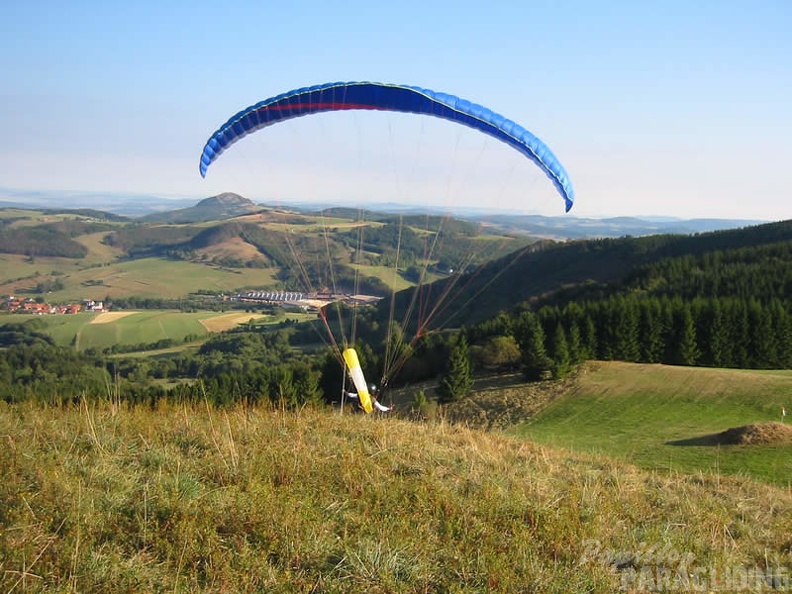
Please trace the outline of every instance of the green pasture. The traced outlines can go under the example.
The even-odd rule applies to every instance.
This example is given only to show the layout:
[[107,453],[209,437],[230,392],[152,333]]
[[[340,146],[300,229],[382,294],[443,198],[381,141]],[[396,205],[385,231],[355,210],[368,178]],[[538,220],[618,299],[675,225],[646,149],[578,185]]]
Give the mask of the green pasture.
[[89,249],[88,255],[82,261],[83,264],[93,265],[110,263],[120,258],[125,254],[122,249],[104,243],[104,239],[107,235],[106,231],[95,233],[85,234],[74,239]]
[[94,323],[84,325],[77,334],[75,346],[79,351],[91,348],[106,348],[115,344],[133,345],[138,344],[149,344],[166,339],[181,341],[188,335],[205,336],[207,331],[198,320],[212,316],[209,312],[195,313],[186,313],[175,311],[155,311],[137,312],[112,322],[98,324]]
[[58,222],[68,220],[85,219],[85,216],[77,213],[62,212],[57,214],[50,213],[46,214],[42,211],[25,209],[10,208],[6,209],[0,209],[0,220],[17,219],[11,224],[15,227],[31,226]]
[[378,222],[361,220],[353,220],[342,218],[329,217],[323,218],[319,216],[315,216],[300,222],[286,222],[266,221],[262,223],[260,227],[275,231],[288,232],[298,228],[301,234],[308,233],[314,233],[321,237],[329,231],[345,230],[354,229],[362,225],[373,226],[381,226],[384,224]]
[[[182,312],[174,310],[147,310],[132,312],[125,316],[103,323],[94,323],[98,314],[87,312],[72,314],[35,315],[27,314],[0,314],[0,324],[13,323],[33,323],[38,331],[51,336],[57,345],[64,346],[74,345],[79,351],[91,348],[106,348],[116,344],[125,345],[152,344],[164,339],[183,341],[186,336],[205,337],[210,333],[200,321],[229,315],[229,312],[202,311],[198,312]],[[307,314],[288,312],[273,316],[266,316],[255,320],[255,324],[277,324],[286,319],[301,321],[314,319],[316,314]],[[149,354],[158,354],[162,351],[145,351]],[[181,345],[170,349],[182,349]]]
[[0,316],[0,324],[16,323],[21,324],[32,324],[36,330],[51,337],[59,346],[66,346],[74,344],[75,338],[79,332],[95,318],[96,314],[87,312],[78,314],[46,315],[18,314],[4,314]]
[[697,445],[696,439],[735,427],[770,421],[781,421],[781,405],[792,411],[792,371],[752,371],[646,365],[610,362],[594,364],[582,377],[576,388],[553,402],[534,418],[511,431],[516,434],[541,443],[620,458],[649,469],[662,469],[687,473],[701,471],[728,474],[744,474],[786,486],[792,479],[792,445]]
[[350,265],[359,271],[362,276],[373,277],[379,278],[384,283],[393,290],[398,291],[411,287],[413,284],[406,280],[400,275],[396,273],[393,266],[379,266],[356,264]]
[[45,257],[39,257],[32,259],[26,256],[10,254],[0,254],[0,294],[12,294],[20,288],[34,287],[44,277],[50,278],[52,273],[61,274],[59,278],[63,279],[65,275],[78,271],[85,266],[79,261],[67,258]]
[[40,217],[44,214],[40,211],[16,208],[0,208],[0,220],[14,219],[36,217]]
[[[235,292],[238,288],[248,286],[275,286],[274,269],[232,269],[215,267],[187,261],[152,258],[145,258],[80,269],[75,264],[65,263],[59,258],[59,267],[42,262],[31,265],[17,260],[11,278],[31,275],[35,270],[47,275],[54,268],[65,273],[57,277],[64,283],[64,289],[46,294],[47,301],[55,303],[88,299],[103,300],[106,296],[117,297],[151,297],[169,299],[183,297],[200,290],[208,290],[220,292]],[[39,280],[31,280],[26,284],[34,286]]]
[[74,345],[79,351],[91,348],[105,348],[117,344],[129,345],[140,344],[151,344],[163,339],[183,340],[185,336],[191,335],[204,336],[208,332],[198,320],[222,314],[214,312],[187,313],[176,311],[149,310],[134,313],[107,323],[93,323],[97,315],[90,312],[81,313],[37,316],[25,314],[13,314],[0,317],[0,323],[20,323],[33,322],[40,331],[52,337],[56,344],[63,346]]

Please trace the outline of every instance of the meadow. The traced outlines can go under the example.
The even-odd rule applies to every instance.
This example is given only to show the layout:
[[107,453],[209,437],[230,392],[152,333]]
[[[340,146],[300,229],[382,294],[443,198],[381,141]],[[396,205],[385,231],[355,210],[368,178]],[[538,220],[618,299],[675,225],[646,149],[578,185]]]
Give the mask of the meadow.
[[[244,287],[274,286],[274,271],[270,269],[237,269],[223,268],[185,261],[148,258],[106,264],[101,266],[85,267],[80,263],[61,258],[39,258],[32,262],[22,256],[2,255],[0,261],[5,266],[4,281],[0,286],[0,294],[12,294],[30,290],[40,282],[57,278],[63,283],[64,289],[47,293],[46,300],[55,303],[77,301],[84,299],[102,300],[108,295],[115,297],[147,297],[167,299],[176,299],[201,290],[208,290],[219,293],[232,293]],[[51,275],[50,271],[58,271],[56,276]]]
[[[226,312],[201,311],[197,312],[184,312],[173,310],[146,310],[142,311],[122,311],[99,314],[88,312],[66,315],[55,315],[37,316],[25,314],[0,315],[0,323],[23,323],[34,320],[40,330],[52,337],[56,344],[63,346],[73,345],[77,350],[109,348],[114,345],[129,345],[152,344],[165,339],[181,342],[187,337],[194,338],[206,337],[210,332],[219,332],[250,321],[257,323],[276,323],[288,316],[272,316],[238,311]],[[295,318],[299,318],[300,314],[291,314]]]
[[[416,284],[407,280],[402,275],[397,273],[392,266],[381,266],[357,264],[352,264],[351,267],[357,270],[361,275],[374,277],[378,278],[393,291],[401,291],[410,288]],[[423,282],[432,282],[442,277],[431,272],[427,272]]]
[[604,362],[589,364],[573,388],[544,408],[532,419],[510,430],[512,434],[541,443],[573,451],[613,456],[648,469],[687,473],[700,471],[751,476],[783,486],[792,485],[792,444],[706,445],[704,437],[735,427],[782,420],[781,406],[792,409],[792,371],[735,370]]
[[643,470],[612,458],[547,447],[522,439],[443,423],[421,423],[306,408],[294,412],[275,408],[211,408],[200,404],[129,408],[107,400],[59,408],[0,404],[0,431],[7,454],[0,458],[0,589],[9,592],[262,592],[524,592],[547,593],[720,590],[744,582],[752,592],[792,567],[792,493],[748,478]]

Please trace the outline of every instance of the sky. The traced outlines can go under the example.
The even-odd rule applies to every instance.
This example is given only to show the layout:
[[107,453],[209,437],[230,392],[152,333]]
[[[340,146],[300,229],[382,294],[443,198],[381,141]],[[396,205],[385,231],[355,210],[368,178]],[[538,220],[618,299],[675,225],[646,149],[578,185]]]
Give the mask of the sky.
[[440,203],[449,209],[473,206],[551,215],[563,215],[563,201],[534,165],[495,139],[434,118],[363,112],[306,117],[263,130],[237,143],[214,163],[203,180],[197,170],[205,140],[230,116],[253,103],[295,88],[336,81],[372,81],[410,84],[453,94],[486,106],[522,125],[544,141],[568,170],[577,198],[570,214],[581,217],[652,216],[782,220],[792,218],[792,6],[788,0],[666,0],[662,2],[555,0],[474,1],[406,0],[390,3],[352,0],[272,2],[147,0],[123,3],[87,0],[4,2],[0,28],[0,125],[5,140],[0,146],[0,191],[23,190],[149,195],[200,199],[230,190],[261,203],[294,201]]

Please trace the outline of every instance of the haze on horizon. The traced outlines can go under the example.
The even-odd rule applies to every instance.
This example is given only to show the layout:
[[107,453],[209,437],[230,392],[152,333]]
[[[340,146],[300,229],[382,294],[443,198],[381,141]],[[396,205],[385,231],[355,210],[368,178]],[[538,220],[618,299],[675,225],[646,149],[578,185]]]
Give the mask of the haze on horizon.
[[0,149],[0,188],[36,191],[96,192],[202,198],[230,190],[258,202],[301,201],[435,203],[445,207],[490,205],[548,215],[564,213],[549,181],[528,161],[493,139],[433,118],[357,112],[300,118],[244,139],[219,159],[204,181],[198,173],[198,158],[208,136],[232,114],[263,99],[294,88],[338,80],[369,80],[420,85],[481,103],[523,125],[546,142],[568,170],[578,196],[571,214],[582,217],[653,216],[780,220],[792,218],[791,111],[792,4],[781,0],[646,4],[621,1],[595,4],[574,0],[482,4],[466,1],[421,3],[411,0],[392,6],[352,1],[344,3],[297,2],[290,8],[274,9],[256,2],[110,3],[88,0],[65,2],[10,3],[0,24],[0,67],[3,71],[0,118],[5,140]]

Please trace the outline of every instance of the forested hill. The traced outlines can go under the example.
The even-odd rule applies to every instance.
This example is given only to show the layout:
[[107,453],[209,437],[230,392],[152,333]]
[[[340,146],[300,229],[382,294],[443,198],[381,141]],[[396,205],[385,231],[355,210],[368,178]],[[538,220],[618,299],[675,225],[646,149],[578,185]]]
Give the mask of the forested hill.
[[[595,300],[619,294],[676,296],[687,299],[706,296],[754,299],[765,302],[773,296],[788,303],[792,295],[792,220],[745,228],[692,235],[660,235],[638,238],[601,239],[565,242],[541,242],[488,264],[471,274],[456,280],[458,287],[465,287],[446,310],[454,312],[442,324],[457,326],[491,318],[499,312],[512,310],[524,302],[562,304],[575,300]],[[434,291],[441,292],[447,280],[434,286]],[[408,303],[409,293],[400,297],[403,303]]]
[[738,368],[792,369],[792,220],[757,227],[692,236],[661,236],[543,245],[483,267],[460,283],[470,282],[465,294],[445,309],[452,312],[440,325],[468,325],[468,338],[477,345],[505,335],[517,340],[523,355],[522,368],[527,377],[562,376],[574,364],[590,359]]

